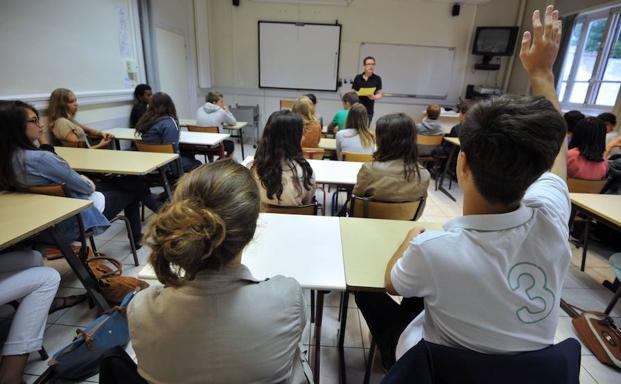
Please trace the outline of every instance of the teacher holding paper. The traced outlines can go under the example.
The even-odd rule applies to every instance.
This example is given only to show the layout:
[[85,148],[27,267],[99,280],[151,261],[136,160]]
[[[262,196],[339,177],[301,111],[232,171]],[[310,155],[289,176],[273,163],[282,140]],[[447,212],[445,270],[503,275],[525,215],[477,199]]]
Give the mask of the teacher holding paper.
[[356,76],[352,84],[352,89],[358,93],[360,103],[366,107],[368,115],[368,124],[371,125],[374,112],[374,104],[376,100],[380,100],[384,95],[382,89],[382,78],[374,73],[375,65],[375,58],[371,56],[368,56],[363,59],[364,72]]

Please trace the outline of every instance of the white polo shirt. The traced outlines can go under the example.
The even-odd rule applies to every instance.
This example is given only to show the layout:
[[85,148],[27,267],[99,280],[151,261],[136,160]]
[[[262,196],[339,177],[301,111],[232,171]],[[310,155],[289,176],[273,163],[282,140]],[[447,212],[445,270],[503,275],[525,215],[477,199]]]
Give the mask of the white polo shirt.
[[570,213],[570,202],[566,182],[551,173],[544,173],[528,190],[519,208],[507,214],[462,216],[444,224],[444,231],[428,231],[418,235],[395,265],[391,273],[392,284],[398,293],[405,297],[425,297],[425,310],[402,332],[396,352],[397,359],[422,338],[430,342],[453,347],[460,347],[484,353],[506,353],[538,350],[554,343],[559,305],[564,281],[571,258],[571,252],[568,243],[568,221]]

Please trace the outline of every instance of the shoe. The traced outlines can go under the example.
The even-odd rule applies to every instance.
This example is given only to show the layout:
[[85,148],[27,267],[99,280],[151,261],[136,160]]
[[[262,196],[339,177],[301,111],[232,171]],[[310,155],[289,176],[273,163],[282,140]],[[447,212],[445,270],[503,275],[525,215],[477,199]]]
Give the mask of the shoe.
[[59,297],[55,298],[49,311],[50,314],[57,311],[74,306],[83,302],[87,299],[87,294],[81,295],[74,295],[63,297]]

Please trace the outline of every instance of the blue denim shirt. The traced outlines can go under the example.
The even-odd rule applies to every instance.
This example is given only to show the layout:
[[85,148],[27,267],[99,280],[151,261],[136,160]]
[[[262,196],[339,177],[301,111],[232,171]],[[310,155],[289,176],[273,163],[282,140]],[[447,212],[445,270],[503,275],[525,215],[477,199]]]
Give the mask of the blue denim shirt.
[[[76,172],[61,158],[55,154],[44,150],[17,150],[13,158],[13,167],[19,182],[27,186],[34,186],[54,184],[64,184],[72,198],[88,199],[90,194],[94,191],[91,185]],[[103,214],[92,206],[80,213],[86,230],[93,229],[96,234],[103,233],[111,224]],[[74,240],[78,237],[79,232],[77,222],[73,217],[58,224],[59,233],[67,234],[67,239]]]
[[142,136],[142,142],[149,144],[165,144],[170,143],[174,144],[175,151],[179,153],[179,143],[180,131],[178,125],[172,117],[168,116],[164,116],[155,121],[147,131]]

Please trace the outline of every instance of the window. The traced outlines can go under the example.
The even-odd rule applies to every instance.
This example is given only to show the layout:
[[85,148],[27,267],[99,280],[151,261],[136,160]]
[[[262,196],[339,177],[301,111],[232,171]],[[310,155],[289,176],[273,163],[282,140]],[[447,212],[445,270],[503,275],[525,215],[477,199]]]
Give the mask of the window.
[[621,85],[621,8],[615,8],[577,16],[575,20],[570,39],[566,52],[557,91],[562,104],[581,104],[601,106],[611,106],[615,104]]

